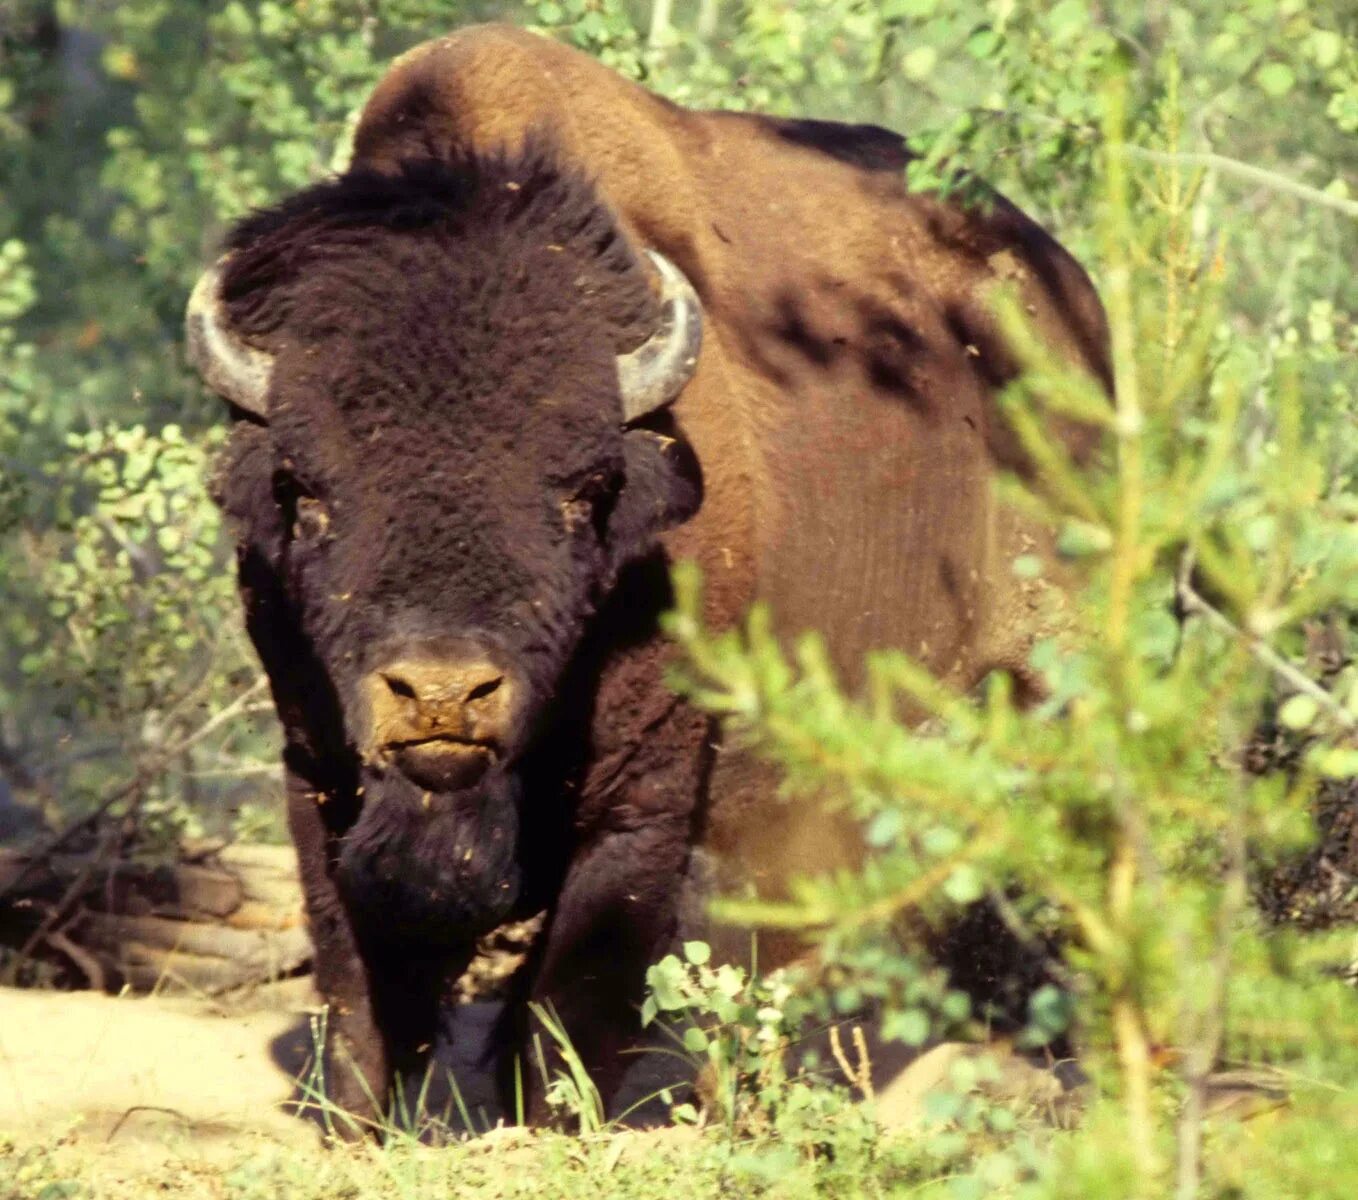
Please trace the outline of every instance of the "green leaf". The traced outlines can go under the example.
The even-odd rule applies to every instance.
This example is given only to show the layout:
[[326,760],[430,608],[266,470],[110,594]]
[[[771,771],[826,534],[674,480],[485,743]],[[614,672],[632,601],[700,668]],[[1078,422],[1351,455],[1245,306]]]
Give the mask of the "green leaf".
[[933,72],[938,60],[938,51],[932,46],[926,44],[915,47],[902,58],[902,70],[909,79],[922,80],[926,78]]
[[709,1039],[705,1031],[695,1026],[687,1029],[683,1037],[683,1045],[690,1053],[699,1054],[707,1050],[709,1043]]
[[1291,68],[1284,63],[1274,62],[1263,65],[1255,74],[1255,81],[1264,93],[1271,97],[1280,97],[1288,93],[1294,85],[1295,77]]
[[1311,52],[1318,67],[1328,69],[1334,66],[1339,60],[1344,48],[1344,40],[1342,35],[1330,30],[1317,29],[1311,33]]
[[706,965],[711,959],[711,949],[708,943],[698,940],[685,942],[683,946],[684,955],[687,961],[696,966]]
[[937,8],[940,0],[884,0],[881,11],[882,19],[890,21],[906,18],[923,18],[932,15]]
[[972,33],[966,43],[966,52],[975,59],[982,60],[990,57],[997,52],[1003,41],[1002,36],[989,26],[982,26]]
[[1030,1027],[1046,1041],[1068,1029],[1072,1013],[1072,1000],[1069,994],[1056,986],[1048,984],[1041,987],[1030,997],[1028,1006]]
[[1317,771],[1328,778],[1339,779],[1346,779],[1358,776],[1358,749],[1338,748],[1327,748],[1317,753],[1314,760]]
[[1309,695],[1300,693],[1292,696],[1282,704],[1278,712],[1279,722],[1285,727],[1294,731],[1305,730],[1313,723],[1319,712],[1318,702]]
[[947,898],[960,905],[972,903],[984,893],[984,884],[979,872],[970,864],[963,863],[952,871],[943,885],[942,890]]
[[905,820],[903,815],[898,809],[890,808],[877,813],[869,823],[866,832],[866,839],[871,848],[880,849],[889,846],[896,842],[905,827]]
[[927,1012],[917,1008],[912,1008],[901,1011],[890,1013],[883,1022],[882,1035],[884,1039],[899,1041],[907,1045],[916,1046],[922,1045],[929,1037],[931,1025]]
[[1067,40],[1089,25],[1090,19],[1084,0],[1060,0],[1047,15],[1046,24],[1054,40],[1060,42]]

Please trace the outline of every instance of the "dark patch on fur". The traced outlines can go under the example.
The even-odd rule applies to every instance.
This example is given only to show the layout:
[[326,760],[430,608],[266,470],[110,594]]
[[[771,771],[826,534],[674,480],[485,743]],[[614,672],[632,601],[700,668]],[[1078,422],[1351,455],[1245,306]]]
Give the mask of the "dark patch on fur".
[[867,170],[900,173],[913,158],[900,135],[881,127],[868,124],[846,124],[808,119],[767,118],[763,121],[780,139],[826,155],[840,162]]

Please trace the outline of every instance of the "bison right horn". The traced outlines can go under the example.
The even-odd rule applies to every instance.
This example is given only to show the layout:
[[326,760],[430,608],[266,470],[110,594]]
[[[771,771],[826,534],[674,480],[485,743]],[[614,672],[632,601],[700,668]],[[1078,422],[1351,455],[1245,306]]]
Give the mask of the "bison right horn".
[[616,358],[624,424],[635,421],[671,403],[691,378],[696,368],[702,333],[702,309],[695,290],[680,270],[660,253],[648,250],[647,254],[657,269],[661,282],[661,316],[658,329],[639,347]]
[[273,360],[271,355],[246,343],[232,331],[225,315],[220,295],[221,265],[224,259],[203,274],[194,288],[186,309],[186,340],[189,359],[208,387],[235,406],[263,420],[267,420],[267,396]]

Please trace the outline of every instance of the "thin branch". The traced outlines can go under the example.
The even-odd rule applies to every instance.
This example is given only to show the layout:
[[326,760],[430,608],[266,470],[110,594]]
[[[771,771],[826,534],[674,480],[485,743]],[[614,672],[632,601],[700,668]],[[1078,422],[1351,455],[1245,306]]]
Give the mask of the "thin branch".
[[[31,957],[38,945],[49,938],[61,923],[66,920],[70,907],[82,898],[97,868],[101,866],[113,850],[117,840],[111,830],[106,830],[96,851],[81,868],[56,905],[49,910],[38,926],[18,951],[17,956],[7,969],[5,982],[12,985],[19,970]],[[11,888],[24,878],[22,870]]]
[[235,766],[211,767],[199,768],[188,773],[191,777],[197,779],[217,779],[263,777],[278,777],[283,769],[281,763],[248,763]]
[[648,49],[654,52],[663,49],[669,39],[672,10],[672,0],[653,0],[647,43]]
[[987,896],[1000,920],[1025,950],[1041,960],[1043,968],[1061,988],[1075,995],[1079,987],[1078,982],[1060,959],[1052,954],[1037,935],[1030,929],[1022,916],[999,888],[991,887],[987,889]]
[[227,706],[215,714],[196,730],[171,746],[147,755],[138,765],[133,777],[108,793],[91,812],[55,834],[29,856],[27,863],[0,893],[0,904],[13,895],[37,867],[81,831],[94,825],[112,808],[121,801],[139,792],[187,750],[211,734],[224,724],[252,708],[249,702],[267,685],[267,679],[261,674]]
[[1309,697],[1335,722],[1349,732],[1358,731],[1358,718],[1352,714],[1327,691],[1277,652],[1262,638],[1241,628],[1202,597],[1191,584],[1193,561],[1192,554],[1186,551],[1181,561],[1176,587],[1178,606],[1183,615],[1200,615],[1216,628],[1242,643],[1254,658],[1273,672],[1278,679],[1296,691]]
[[1168,152],[1128,145],[1123,148],[1129,156],[1167,165],[1197,166],[1215,170],[1254,182],[1275,191],[1293,195],[1308,202],[1331,208],[1353,218],[1358,218],[1358,201],[1334,195],[1276,172],[1214,152]]

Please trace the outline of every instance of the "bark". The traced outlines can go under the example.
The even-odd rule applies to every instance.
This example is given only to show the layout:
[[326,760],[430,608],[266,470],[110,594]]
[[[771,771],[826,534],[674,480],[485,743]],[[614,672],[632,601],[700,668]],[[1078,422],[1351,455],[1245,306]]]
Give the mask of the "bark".
[[115,857],[100,861],[97,851],[49,855],[37,862],[35,852],[0,848],[0,945],[12,951],[3,973],[16,979],[28,959],[46,963],[63,983],[112,989],[128,986],[137,991],[189,991],[213,994],[286,976],[307,968],[311,955],[291,847],[227,847],[200,860],[156,865]]

